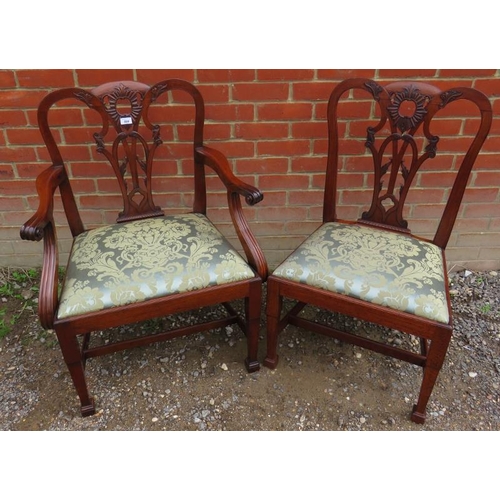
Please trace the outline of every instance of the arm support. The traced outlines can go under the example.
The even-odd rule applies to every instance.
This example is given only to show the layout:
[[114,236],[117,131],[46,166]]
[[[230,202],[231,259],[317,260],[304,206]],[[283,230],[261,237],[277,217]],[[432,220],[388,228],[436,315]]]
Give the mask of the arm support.
[[197,156],[196,160],[212,168],[217,174],[227,189],[228,203],[230,214],[239,239],[249,263],[264,281],[267,279],[268,271],[267,263],[264,255],[251,230],[243,213],[240,196],[244,197],[248,205],[254,205],[260,202],[263,198],[263,194],[255,187],[245,183],[238,179],[233,173],[225,156],[220,152],[216,150],[205,146],[195,148],[195,152]]
[[56,233],[53,218],[53,197],[55,190],[67,179],[63,166],[53,166],[42,172],[37,178],[36,185],[40,201],[38,209],[33,217],[22,226],[20,233],[22,239],[36,241],[44,240],[43,264],[40,285],[38,311],[42,327],[46,329],[52,328],[58,303],[58,257]]
[[48,224],[53,224],[53,215],[54,193],[58,186],[67,178],[63,167],[53,165],[44,171],[37,177],[36,186],[39,198],[39,206],[34,216],[29,219],[22,227],[20,233],[22,240],[40,241],[44,236],[45,229]]

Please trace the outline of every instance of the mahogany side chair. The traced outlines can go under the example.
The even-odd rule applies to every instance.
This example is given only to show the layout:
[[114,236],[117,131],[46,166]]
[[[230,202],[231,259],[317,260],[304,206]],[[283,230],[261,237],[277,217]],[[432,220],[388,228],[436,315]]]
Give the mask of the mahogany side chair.
[[[354,78],[341,82],[331,93],[327,107],[328,141],[322,223],[269,275],[267,289],[267,352],[264,365],[274,370],[278,363],[277,343],[280,332],[289,324],[423,367],[423,376],[417,402],[412,411],[411,421],[424,424],[427,405],[447,352],[452,334],[452,319],[445,252],[462,200],[472,168],[489,132],[492,118],[492,109],[488,98],[477,90],[461,87],[443,91],[433,85],[417,82],[396,82],[382,85],[370,79]],[[375,338],[355,326],[346,328],[338,325],[341,315],[377,325],[389,334],[391,329],[411,336],[400,347],[388,341],[388,335]],[[352,172],[360,177],[361,185],[340,188]],[[462,131],[460,118],[475,116],[474,127]],[[441,188],[428,189],[427,173],[435,180],[439,175]],[[407,221],[413,214],[417,220],[418,236],[411,232]],[[430,214],[437,206],[441,209],[432,223]],[[365,203],[366,211],[357,210],[358,203]],[[363,110],[367,112],[367,120],[360,117]]]
[[[51,92],[41,102],[38,109],[38,125],[52,163],[36,179],[39,209],[21,228],[21,238],[43,242],[43,263],[39,296],[39,317],[43,328],[54,330],[80,400],[82,417],[95,414],[95,402],[88,389],[85,372],[86,359],[138,346],[235,324],[240,326],[247,338],[246,368],[250,373],[260,368],[257,357],[261,307],[261,290],[268,273],[266,260],[246,220],[241,201],[253,206],[264,198],[259,190],[243,182],[233,174],[227,159],[220,151],[204,145],[204,102],[200,91],[190,83],[179,79],[168,79],[151,86],[133,81],[110,82],[93,89],[65,88]],[[96,343],[90,338],[93,332],[211,306],[224,311],[218,318],[179,328],[175,325],[166,332]],[[82,200],[86,194],[82,189],[82,172],[88,174],[88,188],[97,186],[99,196],[116,202],[117,212],[123,207],[116,220],[104,220],[91,229],[84,228],[82,208],[90,209]],[[241,255],[207,216],[207,183],[216,181],[221,192],[227,193],[227,206],[234,232],[242,247]],[[56,233],[61,202],[72,239],[72,243],[62,289],[58,291],[58,241]],[[192,206],[182,212],[166,213],[153,200],[161,198],[164,205],[177,207],[175,195],[184,196]],[[176,150],[176,127],[184,122],[191,139]],[[94,162],[82,161],[81,144],[73,137],[78,133],[86,138]],[[168,181],[164,177],[156,184],[157,174],[173,163],[177,165]],[[190,167],[175,163],[175,153],[183,151],[190,159]],[[167,114],[176,110],[181,112],[180,117]],[[75,190],[75,174],[78,170],[78,186]],[[216,176],[206,177],[207,168]],[[73,117],[77,125],[69,126]]]

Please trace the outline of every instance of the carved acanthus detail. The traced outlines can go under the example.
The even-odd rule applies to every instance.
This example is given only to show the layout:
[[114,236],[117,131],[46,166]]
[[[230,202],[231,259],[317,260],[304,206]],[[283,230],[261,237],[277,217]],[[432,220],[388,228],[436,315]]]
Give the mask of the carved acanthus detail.
[[454,90],[448,90],[450,91],[446,91],[441,94],[441,101],[442,101],[439,106],[441,108],[445,107],[447,104],[457,99],[462,96],[462,92]]
[[[429,96],[420,93],[419,89],[412,85],[411,85],[400,92],[391,93],[391,104],[386,108],[395,126],[403,133],[419,125],[423,120],[427,112],[426,106],[430,99]],[[404,111],[401,111],[402,104],[406,102],[413,103],[414,108],[412,116],[407,115]]]
[[380,94],[383,90],[383,89],[380,85],[373,81],[369,81],[364,84],[367,88],[372,94],[375,100],[378,101],[379,99]]
[[[140,115],[142,108],[141,101],[144,96],[144,92],[131,89],[122,84],[121,84],[113,90],[113,91],[102,96],[101,101],[104,105],[110,117],[117,128],[123,128],[128,129],[132,127],[132,126]],[[120,113],[117,108],[117,103],[123,100],[130,102],[130,112],[125,114]]]

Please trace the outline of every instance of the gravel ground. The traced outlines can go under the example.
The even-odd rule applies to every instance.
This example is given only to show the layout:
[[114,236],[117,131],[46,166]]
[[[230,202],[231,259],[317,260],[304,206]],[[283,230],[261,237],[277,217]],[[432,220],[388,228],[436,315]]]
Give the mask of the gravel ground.
[[[421,368],[290,327],[281,335],[279,367],[273,371],[263,367],[257,373],[247,374],[244,368],[245,338],[236,326],[90,360],[87,366],[89,384],[97,403],[97,415],[81,418],[78,401],[53,332],[41,331],[36,314],[36,277],[0,268],[0,364],[0,431],[19,431],[2,433],[0,463],[4,488],[23,498],[37,497],[42,491],[54,498],[66,498],[76,464],[90,467],[92,489],[98,497],[151,498],[173,491],[183,497],[231,494],[241,483],[242,467],[251,467],[258,484],[242,489],[237,495],[254,499],[256,486],[267,495],[291,499],[330,493],[334,478],[340,478],[341,491],[356,498],[383,494],[385,499],[400,498],[403,478],[417,474],[415,464],[432,466],[433,474],[424,468],[426,492],[438,498],[462,497],[491,498],[496,496],[496,456],[498,432],[423,432],[428,431],[500,431],[500,277],[498,272],[461,272],[451,275],[455,329],[448,355],[428,406],[428,416],[425,425],[414,424],[408,419],[421,382]],[[401,346],[416,342],[398,332],[310,309],[308,314]],[[106,341],[109,335],[128,336],[139,330],[162,330],[169,325],[163,320],[98,334],[97,341]],[[185,431],[108,433],[18,432],[45,431],[121,430],[126,431]],[[338,431],[325,433],[275,432],[184,432],[215,430],[240,431]],[[189,324],[196,319],[190,315],[179,315],[169,322]],[[410,499],[422,496],[418,488],[404,489]],[[89,495],[84,486],[71,495],[78,498]],[[264,357],[265,341],[263,328],[260,357]],[[207,309],[198,314],[213,315],[218,311]],[[123,474],[133,470],[130,480]]]
[[[298,430],[386,430],[422,431],[427,430],[500,430],[500,277],[496,271],[480,273],[461,272],[451,275],[455,331],[446,361],[428,406],[428,418],[424,426],[411,423],[409,416],[421,382],[421,368],[290,327],[281,336],[279,367],[273,371],[264,367],[250,375],[244,370],[245,338],[236,326],[89,360],[87,367],[89,385],[97,404],[97,415],[81,418],[77,398],[53,333],[40,330],[36,314],[35,279],[14,283],[17,298],[5,293],[2,298],[4,324],[15,314],[20,315],[11,330],[0,342],[0,430]],[[395,344],[408,345],[417,341],[397,332],[384,330],[369,324],[331,316],[311,308],[309,313],[324,321],[333,321]],[[132,335],[134,331],[166,328],[164,320],[97,334],[97,341],[104,341],[108,335]],[[171,322],[191,324],[196,318],[188,314],[175,317]],[[217,310],[207,309],[199,314],[215,315]],[[261,357],[266,346],[262,329]],[[1,273],[6,284],[9,271]]]

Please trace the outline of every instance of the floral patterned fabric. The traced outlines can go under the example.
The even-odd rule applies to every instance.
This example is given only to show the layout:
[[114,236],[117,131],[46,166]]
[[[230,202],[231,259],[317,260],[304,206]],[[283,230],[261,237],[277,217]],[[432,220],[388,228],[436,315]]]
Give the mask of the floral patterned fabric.
[[66,279],[61,293],[58,319],[177,293],[205,288],[210,286],[249,279],[255,276],[254,272],[205,216],[198,214],[188,214],[154,218],[107,226],[85,232],[75,238],[68,265]]
[[444,323],[449,323],[449,316],[446,297],[444,263],[441,249],[434,245],[403,234],[389,232],[367,226],[336,223],[326,223],[314,233],[291,255],[276,269],[273,275],[327,290],[340,293]]

